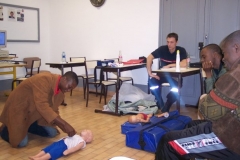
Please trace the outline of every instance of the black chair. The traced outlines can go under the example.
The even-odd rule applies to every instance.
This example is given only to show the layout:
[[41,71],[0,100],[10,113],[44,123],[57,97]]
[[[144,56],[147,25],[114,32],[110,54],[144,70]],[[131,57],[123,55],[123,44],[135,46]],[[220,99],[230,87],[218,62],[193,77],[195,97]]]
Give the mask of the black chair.
[[[133,78],[131,77],[122,77],[120,76],[119,78],[120,82],[120,86],[123,82],[127,81],[131,81],[132,85],[134,85]],[[110,59],[103,59],[106,60],[114,60],[115,63],[119,63],[119,58],[112,58]],[[111,80],[115,81],[118,79],[116,78],[110,78],[108,77],[108,73],[106,73],[106,80]],[[116,76],[116,73],[112,73],[115,74]]]
[[[87,79],[86,73],[84,74],[77,75],[78,77],[82,79],[83,86],[84,90],[83,88],[84,95],[84,100],[85,98],[86,83],[86,77]],[[86,57],[70,57],[70,62],[85,62],[86,61]],[[94,78],[94,74],[88,74],[88,79],[93,79]],[[70,96],[72,96],[72,91],[71,89]],[[71,71],[73,71],[73,67],[71,67]],[[84,70],[85,72],[85,69]]]
[[[97,61],[99,60],[88,60],[90,61],[85,61],[85,65],[86,79],[86,89],[84,89],[84,95],[85,93],[87,94],[86,103],[86,107],[88,106],[89,96],[90,90],[89,89],[91,85],[93,85],[95,89],[96,97],[99,94],[97,89],[100,85],[101,87],[101,94],[99,102],[100,104],[102,96],[103,94],[105,98],[105,103],[106,105],[107,88],[109,86],[113,85],[117,86],[115,81],[110,81],[104,80],[104,75],[100,67],[97,66]],[[88,75],[89,75],[88,73],[91,68],[94,72],[94,78],[89,78]],[[100,71],[98,72],[98,69]],[[99,73],[100,73],[101,74],[97,74]]]

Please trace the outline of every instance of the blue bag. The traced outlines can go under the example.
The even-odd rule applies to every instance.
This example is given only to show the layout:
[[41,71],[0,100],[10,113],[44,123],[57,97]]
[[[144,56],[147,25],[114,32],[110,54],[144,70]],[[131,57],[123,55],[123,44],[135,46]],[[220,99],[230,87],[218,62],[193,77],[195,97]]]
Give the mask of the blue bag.
[[[151,126],[151,125],[161,121],[167,118],[161,117],[154,117],[154,116],[150,118],[150,122],[148,123],[137,123],[133,124],[128,122],[128,121],[121,125],[121,132],[122,134],[126,134],[126,132],[127,132],[134,129],[135,128],[139,126],[143,126],[144,124],[145,128],[147,126]],[[171,117],[175,115],[179,115],[178,111],[176,110],[177,111],[173,111],[169,113],[169,117]]]
[[136,124],[135,128],[131,129],[128,126],[129,130],[130,131],[126,131],[126,128],[122,129],[122,132],[125,132],[126,136],[126,146],[133,148],[147,151],[152,152],[154,153],[161,138],[166,132],[174,130],[181,130],[185,128],[186,124],[187,124],[192,120],[191,118],[187,116],[179,115],[178,111],[174,111],[170,113],[168,118],[163,117],[157,118],[159,117],[153,116],[150,120],[150,124],[141,125],[137,124]]
[[113,63],[115,61],[113,60],[97,60],[97,66],[108,66],[108,63]]

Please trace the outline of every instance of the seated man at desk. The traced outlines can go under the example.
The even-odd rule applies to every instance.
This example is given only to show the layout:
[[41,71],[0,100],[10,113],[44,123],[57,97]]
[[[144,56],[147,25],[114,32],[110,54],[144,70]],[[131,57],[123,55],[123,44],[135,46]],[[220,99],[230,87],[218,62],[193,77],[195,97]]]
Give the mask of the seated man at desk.
[[76,134],[75,130],[73,127],[60,117],[59,113],[58,108],[64,99],[64,93],[70,91],[76,87],[78,83],[78,78],[76,73],[69,71],[62,76],[55,74],[49,73],[47,72],[35,75],[23,81],[17,88],[12,91],[7,100],[4,107],[0,117],[0,122],[2,122],[2,126],[0,128],[0,134],[2,139],[10,143],[12,147],[23,147],[27,145],[28,141],[28,132],[42,136],[47,137],[55,137],[58,133],[57,126],[71,137]]
[[[176,53],[178,49],[180,52],[180,67],[186,67],[186,61],[187,55],[186,51],[183,47],[177,46],[178,39],[178,35],[175,33],[169,33],[166,38],[167,42],[167,45],[165,45],[161,46],[150,54],[147,58],[147,71],[150,78],[148,84],[149,82],[150,89],[152,93],[155,97],[157,101],[158,108],[163,112],[167,112],[169,111],[172,104],[176,101],[177,97],[177,92],[179,91],[171,90],[170,92],[167,96],[167,100],[165,104],[164,105],[163,100],[161,96],[161,84],[164,83],[169,83],[172,88],[177,88],[178,84],[178,82],[170,76],[160,77],[158,75],[152,74],[151,65],[152,67],[153,59],[158,58],[160,58],[161,63],[159,67],[160,68],[167,68],[176,67]],[[159,87],[154,87],[157,86]]]
[[[205,92],[208,93],[214,88],[215,83],[221,75],[222,76],[225,72],[226,74],[226,69],[222,60],[223,56],[223,54],[221,48],[216,44],[209,44],[202,49],[200,53],[201,59],[202,67],[206,75],[205,84]],[[198,115],[198,119],[203,119],[202,115],[199,112]],[[200,101],[204,96],[206,96],[206,94],[204,94],[200,97]]]
[[200,51],[202,67],[206,75],[205,84],[206,93],[209,93],[214,87],[214,85],[218,78],[226,72],[226,70],[225,68],[222,60],[223,56],[221,48],[216,44],[210,44],[206,46]]

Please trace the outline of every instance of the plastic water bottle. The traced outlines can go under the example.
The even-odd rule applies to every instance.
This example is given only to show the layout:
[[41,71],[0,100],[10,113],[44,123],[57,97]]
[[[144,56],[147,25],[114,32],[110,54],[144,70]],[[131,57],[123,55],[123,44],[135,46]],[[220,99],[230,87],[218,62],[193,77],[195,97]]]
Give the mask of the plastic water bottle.
[[122,64],[122,54],[120,50],[119,53],[119,64]]
[[190,68],[190,55],[191,54],[187,53],[186,66],[187,69]]
[[62,52],[62,62],[65,63],[66,63],[66,56],[65,52]]
[[179,50],[177,50],[176,61],[176,72],[180,72],[180,55]]

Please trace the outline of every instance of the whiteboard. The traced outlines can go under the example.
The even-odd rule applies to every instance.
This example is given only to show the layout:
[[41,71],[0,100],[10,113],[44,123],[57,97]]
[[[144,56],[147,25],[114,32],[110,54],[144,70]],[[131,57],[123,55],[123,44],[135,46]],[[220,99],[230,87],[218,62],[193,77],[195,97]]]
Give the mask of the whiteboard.
[[10,42],[40,42],[40,33],[39,14],[39,9],[30,7],[15,5],[10,4],[0,3],[0,30],[7,30],[7,41]]

